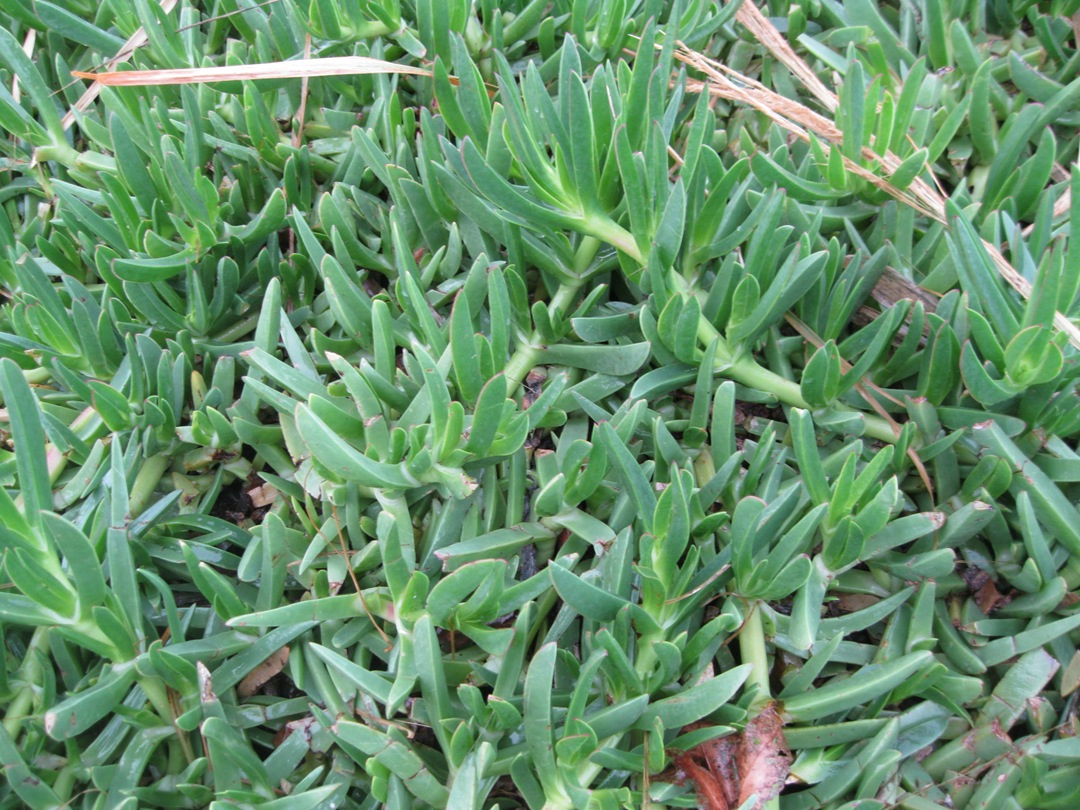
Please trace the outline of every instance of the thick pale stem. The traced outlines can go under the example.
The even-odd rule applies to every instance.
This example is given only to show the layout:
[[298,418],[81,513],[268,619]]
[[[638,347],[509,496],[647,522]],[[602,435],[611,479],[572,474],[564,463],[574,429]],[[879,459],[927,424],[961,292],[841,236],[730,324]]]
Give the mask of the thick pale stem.
[[164,685],[159,679],[152,677],[139,677],[138,682],[149,702],[161,719],[167,724],[173,726],[177,734],[168,741],[170,764],[173,768],[178,768],[182,762],[191,763],[194,759],[194,753],[184,731],[177,726],[175,716]]
[[59,773],[53,785],[53,790],[60,799],[66,802],[70,800],[75,784],[78,767],[76,763],[70,761]]
[[[717,373],[753,388],[771,393],[786,405],[813,410],[803,398],[798,384],[761,366],[749,356],[736,357],[736,353],[714,326],[702,316],[699,324],[698,337],[706,347],[715,338],[719,338],[717,357]],[[579,252],[579,257],[589,240],[597,243],[590,246],[593,256],[601,240],[614,246],[640,264],[644,264],[646,259],[629,232],[612,221],[587,222],[587,231],[594,235],[583,240]],[[893,444],[898,437],[891,424],[879,416],[861,412],[865,421],[865,436]],[[700,295],[682,275],[671,271],[668,275],[669,281],[677,292]],[[521,358],[524,371],[515,367],[515,373],[520,373],[519,377],[510,378],[510,368],[507,372],[508,382],[512,379],[512,392],[535,362],[536,352],[529,358]],[[537,342],[535,334],[529,342],[530,346]],[[835,406],[841,410],[852,410],[842,406]]]
[[641,678],[643,682],[647,680],[653,669],[657,660],[655,649],[655,642],[666,640],[662,637],[643,637],[638,641],[638,654],[634,664],[634,669]]
[[[51,443],[45,445],[46,461],[50,483],[55,483],[67,465],[68,456]],[[84,440],[91,438],[89,434],[84,432],[89,424],[95,419],[99,419],[98,414],[92,407],[87,407],[71,424],[69,428]],[[21,508],[23,504],[23,499],[21,493],[16,499],[16,504]]]
[[[753,702],[748,709],[751,718],[761,713],[772,699],[769,677],[770,673],[762,613],[762,604],[756,600],[751,605],[738,639],[742,661],[753,666],[747,683],[758,687]],[[779,798],[777,797],[763,804],[763,810],[779,810]]]
[[[542,350],[542,336],[535,330],[524,344],[519,346],[512,356],[504,372],[507,385],[507,395],[510,396],[515,392],[538,361]],[[564,283],[558,288],[549,305],[549,311],[553,314],[566,311],[582,285],[581,280],[571,283]]]
[[747,683],[757,685],[757,692],[750,710],[751,714],[758,714],[771,699],[768,659],[760,604],[755,602],[751,605],[739,637],[739,643],[742,661],[753,666]]
[[[576,783],[587,790],[591,784],[604,770],[604,766],[591,762],[579,766]],[[554,800],[548,797],[544,806],[545,810],[570,810],[577,807],[569,797]],[[598,750],[616,749],[625,737],[624,733],[611,738],[600,746]]]
[[75,167],[81,155],[82,154],[62,140],[60,142],[39,147],[35,151],[35,158],[40,164],[49,161],[54,161],[63,165],[69,168]]
[[535,365],[539,355],[539,348],[533,344],[538,340],[539,336],[533,333],[526,344],[521,345],[514,353],[504,372],[507,388],[507,396],[512,396],[529,372]]
[[48,643],[48,627],[37,627],[34,632],[24,658],[19,675],[24,684],[9,705],[5,715],[3,723],[5,730],[12,739],[17,739],[23,719],[29,715],[37,685],[42,679],[42,669],[38,655]]
[[[760,365],[748,354],[743,354],[732,348],[712,323],[703,316],[699,319],[698,338],[706,347],[717,338],[716,372],[748,387],[773,394],[785,405],[810,410],[814,410],[803,398],[798,384]],[[891,424],[877,415],[861,412],[864,418],[864,432],[866,436],[888,443],[896,442],[898,437]],[[675,273],[670,273],[669,278],[677,292],[700,296],[700,292],[691,287],[682,277]],[[835,405],[838,410],[848,411],[853,410],[841,405]]]
[[[584,283],[584,276],[593,260],[602,243],[599,238],[592,236],[584,236],[575,254],[574,263],[575,279],[571,281],[562,283],[549,303],[548,309],[553,319],[559,314],[567,314],[574,299]],[[529,337],[513,354],[504,372],[509,397],[515,392],[538,361],[542,347],[542,336],[535,330]]]
[[[719,372],[734,380],[755,389],[771,392],[786,405],[810,410],[814,410],[802,397],[799,385],[761,366],[751,358],[745,357]],[[864,419],[864,435],[888,443],[895,443],[899,438],[891,424],[878,415],[860,412]],[[838,410],[853,410],[843,406],[835,405]]]
[[630,257],[636,262],[643,265],[646,263],[646,257],[640,250],[632,234],[608,218],[604,218],[593,221],[589,221],[586,226],[586,231],[596,239],[610,244]]

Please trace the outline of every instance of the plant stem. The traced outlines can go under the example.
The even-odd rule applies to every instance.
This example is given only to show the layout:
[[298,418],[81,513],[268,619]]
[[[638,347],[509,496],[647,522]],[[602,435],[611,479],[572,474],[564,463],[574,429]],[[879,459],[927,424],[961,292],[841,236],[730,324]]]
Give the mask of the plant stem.
[[[798,384],[760,365],[748,355],[739,356],[714,326],[703,316],[699,320],[698,338],[707,347],[714,339],[718,339],[717,363],[716,372],[752,388],[772,393],[786,405],[813,410],[803,398]],[[645,264],[646,258],[637,247],[630,233],[614,223],[594,223],[592,231],[605,241],[613,245],[639,263]],[[863,413],[865,421],[864,435],[892,444],[898,437],[890,424],[879,416]],[[679,273],[672,271],[668,273],[668,281],[676,292],[698,296],[701,292],[696,289]],[[839,410],[853,410],[841,405],[836,405]]]
[[[811,410],[815,410],[802,398],[799,385],[761,366],[751,358],[743,357],[736,361],[733,365],[721,372],[732,379],[747,386],[773,393],[786,405]],[[880,416],[859,411],[864,417],[864,435],[888,443],[896,443],[898,436],[890,424]],[[837,410],[857,412],[841,405],[834,405]]]
[[638,654],[634,662],[634,668],[643,682],[646,682],[657,660],[657,656],[655,652],[655,642],[664,640],[663,637],[648,637],[644,636],[639,640],[638,647]]
[[751,664],[752,669],[747,683],[756,685],[758,689],[750,709],[752,715],[758,714],[771,699],[768,659],[760,605],[756,600],[751,605],[739,638],[739,646],[743,663]]
[[53,785],[53,790],[60,799],[66,802],[70,800],[72,792],[74,788],[76,778],[77,766],[75,762],[70,761],[59,773]]
[[65,142],[61,135],[57,142],[39,147],[35,151],[35,158],[40,164],[49,161],[54,161],[69,168],[74,167],[82,154]]
[[[45,445],[46,461],[50,483],[54,485],[67,465],[68,456],[57,448],[51,441]],[[84,433],[84,429],[96,418],[101,426],[100,418],[94,408],[88,406],[69,426],[71,430],[84,440],[92,439],[92,433]],[[21,493],[16,499],[16,505],[22,507],[23,501]]]
[[[516,349],[504,371],[507,385],[507,395],[511,396],[517,389],[531,370],[537,363],[543,347],[542,338],[538,331],[534,330],[527,340]],[[555,313],[568,306],[580,288],[582,282],[561,284],[549,305],[549,311]]]
[[[25,380],[32,385],[44,383],[50,379],[52,375],[50,370],[40,366],[32,369],[23,370],[22,373]],[[0,405],[5,404],[6,400],[2,392],[0,392]]]
[[393,30],[383,22],[376,21],[360,22],[354,28],[346,33],[354,39],[370,39],[388,34],[393,33]]
[[[577,784],[582,788],[588,790],[590,785],[600,774],[604,770],[604,766],[589,762],[580,766],[577,775]],[[597,750],[611,749],[616,750],[625,737],[625,733],[614,736],[599,746]],[[565,799],[566,803],[556,802],[548,798],[544,808],[552,810],[576,807],[570,798]]]
[[9,705],[4,717],[3,724],[6,731],[13,740],[17,738],[23,719],[29,714],[35,692],[35,686],[42,678],[42,669],[38,654],[48,644],[48,627],[37,627],[33,634],[20,669],[20,678],[25,683]]
[[[772,393],[786,405],[810,410],[814,410],[803,398],[798,384],[760,365],[749,355],[738,356],[719,332],[708,320],[701,317],[697,336],[707,346],[715,338],[719,339],[716,372],[752,388]],[[553,315],[564,305],[568,304],[583,282],[580,278],[603,241],[613,245],[639,263],[644,264],[646,260],[630,233],[613,222],[588,222],[587,231],[596,235],[584,237],[575,256],[575,268],[579,279],[576,285],[561,285],[551,302],[550,309]],[[535,331],[530,339],[516,351],[505,371],[509,393],[513,393],[536,362],[539,351],[540,336]],[[864,416],[864,435],[888,443],[894,443],[898,437],[892,426],[878,415],[859,412]],[[677,272],[669,272],[668,277],[676,291],[696,295],[697,291]],[[839,410],[852,410],[841,405],[835,405]]]
[[605,218],[605,220],[599,220],[588,223],[586,230],[597,238],[612,245],[630,257],[636,262],[644,266],[648,259],[639,249],[633,235],[628,231],[613,221]]
[[170,764],[175,767],[180,762],[193,762],[194,754],[183,730],[178,727],[165,687],[157,677],[139,677],[137,681],[151,705],[162,720],[176,730],[176,735],[170,738],[168,743],[170,760]]
[[[737,356],[712,324],[702,317],[699,323],[698,337],[707,345],[715,338],[719,340],[716,372],[752,388],[774,394],[780,401],[789,406],[810,410],[815,410],[803,399],[799,384],[762,366],[748,354]],[[864,435],[888,443],[894,443],[898,437],[890,424],[879,415],[860,412],[864,419]],[[854,410],[841,405],[834,405],[839,410]]]
[[[761,713],[772,699],[769,676],[770,672],[762,614],[762,602],[755,600],[751,605],[739,638],[739,644],[742,662],[750,664],[752,668],[747,682],[757,687],[756,695],[748,709],[750,717],[754,717]],[[779,796],[762,805],[763,810],[779,810]]]
[[[574,259],[574,280],[560,283],[548,306],[552,319],[561,314],[566,314],[569,310],[574,298],[585,282],[587,271],[602,243],[600,239],[594,236],[584,236],[577,249]],[[527,340],[515,350],[504,372],[509,397],[514,393],[537,362],[542,348],[542,336],[535,329]]]

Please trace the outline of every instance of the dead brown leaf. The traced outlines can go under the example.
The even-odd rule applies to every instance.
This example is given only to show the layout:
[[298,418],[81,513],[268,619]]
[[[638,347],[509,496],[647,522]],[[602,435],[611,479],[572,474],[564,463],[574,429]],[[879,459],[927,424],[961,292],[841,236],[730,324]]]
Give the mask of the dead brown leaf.
[[858,611],[872,606],[880,601],[879,597],[867,594],[851,593],[839,593],[834,603],[837,610],[837,615],[841,615]]
[[213,690],[212,675],[209,670],[202,661],[196,661],[196,668],[200,691],[200,699],[202,703],[210,703],[217,699]]
[[976,592],[985,584],[990,581],[990,576],[983,570],[974,566],[965,567],[961,572],[961,576],[971,592]]
[[539,397],[542,391],[542,384],[547,378],[546,372],[542,369],[533,368],[527,375],[523,383],[523,409],[528,409]]
[[1009,600],[1000,593],[993,581],[988,581],[974,594],[976,602],[979,607],[984,613],[988,615],[997,609],[1007,604]]
[[939,296],[928,291],[903,276],[898,272],[890,267],[886,267],[871,291],[871,295],[881,306],[883,311],[893,306],[900,300],[922,301],[926,312],[935,312]]
[[784,785],[792,762],[792,756],[783,734],[783,722],[774,704],[770,704],[763,712],[751,720],[741,735],[737,761],[740,783],[738,802],[739,807],[756,794],[755,810],[759,810],[769,801],[778,796]]
[[738,807],[738,796],[739,774],[737,768],[737,758],[740,736],[731,736],[714,741],[709,747],[709,764],[711,775],[718,781],[727,803],[732,809]]
[[980,609],[983,613],[988,615],[997,609],[1006,605],[1010,601],[1009,597],[1000,593],[995,583],[988,573],[976,567],[967,567],[960,574],[968,587]]
[[266,483],[263,483],[248,490],[248,495],[256,509],[272,505],[279,498],[279,491],[271,485]]
[[260,688],[283,670],[289,658],[290,649],[286,646],[273,653],[246,676],[237,687],[237,694],[242,699],[252,696]]
[[769,801],[779,795],[786,781],[792,760],[791,753],[783,734],[783,721],[772,702],[738,734],[706,742],[675,758],[675,764],[684,777],[694,781],[703,810],[733,810],[755,796],[754,810],[759,810]]
[[721,783],[711,772],[697,763],[692,753],[687,753],[675,758],[676,766],[684,773],[686,778],[694,781],[700,805],[705,810],[730,810],[731,806],[728,802]]
[[302,733],[306,743],[310,746],[312,739],[312,728],[315,727],[316,722],[314,717],[310,716],[288,722],[276,733],[273,742],[274,749],[279,746],[293,733]]

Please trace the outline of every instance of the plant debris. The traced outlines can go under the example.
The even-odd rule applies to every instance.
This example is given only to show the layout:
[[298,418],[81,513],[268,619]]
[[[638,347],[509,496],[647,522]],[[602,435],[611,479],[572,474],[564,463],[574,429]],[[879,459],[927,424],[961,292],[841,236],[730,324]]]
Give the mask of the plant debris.
[[759,714],[748,721],[744,729],[736,734],[705,742],[675,758],[676,767],[695,783],[702,806],[708,810],[735,810],[753,799],[754,803],[748,806],[757,810],[779,795],[785,784],[793,758],[784,737],[782,719],[774,704],[770,704]]

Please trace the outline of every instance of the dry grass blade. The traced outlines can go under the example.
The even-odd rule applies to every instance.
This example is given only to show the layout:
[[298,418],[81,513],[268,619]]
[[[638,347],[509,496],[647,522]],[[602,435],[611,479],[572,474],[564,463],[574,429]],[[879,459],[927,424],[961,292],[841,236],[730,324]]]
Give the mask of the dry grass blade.
[[[831,110],[835,110],[839,100],[817,77],[808,64],[790,48],[785,37],[776,28],[751,2],[744,2],[736,16],[780,62],[784,64],[803,84]],[[886,181],[876,182],[860,172],[855,172],[899,200],[947,225],[945,213],[945,195],[917,177],[910,185],[909,192],[904,192]],[[1032,292],[1031,285],[1002,255],[995,245],[983,240],[983,244],[1000,275],[1027,300]],[[865,147],[862,155],[882,167],[890,176],[900,167],[902,160],[890,151],[880,155]],[[1054,323],[1059,330],[1065,332],[1075,347],[1080,348],[1080,330],[1061,313],[1056,313]],[[819,130],[819,134],[839,144],[839,140]],[[857,165],[845,159],[845,165],[852,170]],[[1055,216],[1061,214],[1055,205]]]
[[742,2],[736,14],[736,19],[758,38],[761,43],[800,80],[823,105],[832,112],[837,109],[839,102],[837,96],[828,88],[790,46],[785,38],[760,11],[753,2]]
[[[831,144],[842,144],[842,133],[833,122],[796,101],[784,97],[761,84],[680,43],[675,57],[705,74],[708,80],[704,82],[690,82],[688,89],[708,92],[726,99],[746,104],[763,113],[771,120],[803,140],[809,141],[811,132],[823,140],[822,146],[828,152]],[[900,189],[885,178],[845,157],[843,161],[846,169],[927,217],[947,225],[944,196],[922,179],[916,178],[907,189]],[[1031,283],[1012,267],[994,244],[981,240],[996,270],[1025,299],[1030,298],[1032,291]],[[863,157],[880,167],[890,177],[900,167],[901,159],[890,152],[883,156],[864,146]],[[1073,345],[1080,349],[1080,329],[1059,311],[1054,318],[1055,327],[1066,334]],[[762,17],[765,24],[776,29]]]
[[[83,112],[90,107],[98,97],[102,85],[95,80],[92,85],[83,93],[71,110],[66,113],[61,121],[63,126],[66,130],[76,121],[76,114]],[[136,30],[117,54],[105,64],[105,68],[111,69],[129,60],[137,48],[145,44],[149,40],[145,31],[142,27]],[[160,5],[164,13],[169,13],[177,5],[177,0],[161,0]],[[83,78],[95,78],[89,74],[76,74]]]
[[[777,28],[751,3],[744,3],[736,16],[759,40],[774,57],[783,64],[831,111],[835,111],[840,103],[835,93],[824,85],[807,63],[797,55]],[[932,211],[928,214],[944,222],[944,197],[919,178],[911,182],[909,199],[898,197],[905,193],[888,183],[880,187],[910,205],[912,196]],[[900,167],[901,159],[890,151],[881,156],[865,147],[862,156],[879,164],[891,175]],[[836,135],[812,128],[818,134],[836,143],[842,141],[842,135],[832,122],[828,120],[829,127]],[[762,85],[756,85],[769,92]],[[795,102],[797,107],[804,106]]]
[[[1053,217],[1056,218],[1063,216],[1068,212],[1071,206],[1071,187],[1066,187],[1062,196],[1058,199],[1053,207]],[[1026,237],[1030,235],[1035,229],[1035,223],[1031,223],[1023,229],[1022,233]]]
[[[301,79],[301,99],[299,109],[297,110],[295,132],[293,134],[293,144],[294,148],[299,148],[302,142],[305,121],[310,77],[306,76]],[[305,60],[310,58],[311,48],[311,34],[305,35],[304,58]]]
[[[784,37],[768,19],[750,2],[745,2],[736,16],[776,58],[780,61],[817,97],[831,110],[835,110],[838,103],[837,97],[819,80],[807,63],[792,50]],[[885,191],[895,198],[937,221],[947,224],[945,213],[945,195],[917,177],[905,192],[845,158],[847,168]],[[992,262],[1002,277],[1026,299],[1030,298],[1032,290],[1030,282],[1017,272],[994,245],[983,240]],[[891,151],[882,156],[865,147],[862,154],[885,169],[890,176],[900,167],[901,159]],[[1055,314],[1054,325],[1061,331],[1065,332],[1075,347],[1080,348],[1080,330],[1060,312]],[[820,130],[811,125],[809,129],[838,144],[842,137],[831,121],[829,126]],[[805,112],[821,119],[796,101],[789,103],[802,109],[799,113],[809,124],[813,118],[806,118]],[[783,97],[757,85],[761,90],[787,102]],[[718,65],[724,70],[737,76],[733,71]],[[832,130],[838,137],[834,137],[826,130]]]
[[300,78],[392,73],[431,76],[430,70],[368,57],[352,56],[294,60],[246,65],[99,73],[100,74],[73,72],[75,76],[94,80],[100,84],[110,86],[122,86],[173,85],[245,80]]
[[[27,33],[22,46],[23,51],[28,58],[32,58],[36,40],[37,33],[36,29],[31,28]],[[21,98],[21,91],[17,75],[12,80],[12,95],[16,102],[19,102]]]
[[[782,96],[722,65],[702,62],[708,58],[687,50],[677,53],[677,58],[707,74],[709,82],[688,82],[688,89],[698,91],[707,88],[710,93],[727,99],[744,103],[760,111],[777,124],[803,140],[809,141],[811,132],[823,139],[822,146],[828,155],[831,144],[840,144],[843,135],[833,122],[799,103]],[[879,188],[928,217],[944,222],[944,200],[936,204],[939,194],[921,181],[916,179],[907,190],[899,189],[884,178],[845,157],[843,161],[847,170]],[[891,165],[868,149],[864,149],[864,156],[877,160],[892,174],[899,165],[898,159]]]
[[[785,319],[805,340],[816,348],[821,348],[825,343],[808,325],[795,315],[791,313],[785,313]],[[855,387],[872,407],[877,401],[868,394],[863,386],[868,386],[899,406],[904,404],[870,382],[860,382],[855,384]],[[851,369],[851,364],[840,356],[840,365],[842,373],[848,373]],[[896,431],[899,432],[899,425],[889,416],[882,414],[884,418],[891,423]]]

